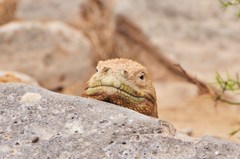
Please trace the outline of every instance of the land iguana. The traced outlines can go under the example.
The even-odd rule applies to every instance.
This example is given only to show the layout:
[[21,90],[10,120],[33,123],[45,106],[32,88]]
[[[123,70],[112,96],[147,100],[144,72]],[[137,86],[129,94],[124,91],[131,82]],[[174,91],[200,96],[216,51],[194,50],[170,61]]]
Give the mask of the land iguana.
[[121,59],[113,59],[105,61],[99,61],[99,62],[96,68],[96,72],[90,79],[86,84],[86,88],[82,95],[84,97],[91,98],[119,105],[136,111],[143,114],[154,117],[158,117],[157,111],[156,98],[156,93],[152,81],[151,77],[149,73],[145,67],[137,62],[128,59],[124,59],[120,58]]

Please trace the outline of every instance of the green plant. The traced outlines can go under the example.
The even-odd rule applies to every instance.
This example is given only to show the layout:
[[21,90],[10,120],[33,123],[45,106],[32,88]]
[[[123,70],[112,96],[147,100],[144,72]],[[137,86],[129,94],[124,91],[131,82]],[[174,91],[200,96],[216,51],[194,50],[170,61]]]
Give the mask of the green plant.
[[[223,9],[226,10],[228,7],[233,6],[237,6],[238,5],[239,7],[240,3],[240,0],[219,0]],[[240,11],[238,11],[237,14],[238,17],[240,17]]]
[[[240,95],[239,93],[240,89],[240,81],[239,74],[236,74],[236,76],[234,80],[229,74],[227,74],[227,78],[225,79],[218,73],[216,73],[216,77],[215,78],[216,82],[215,83],[220,90],[220,93],[215,93],[215,103],[217,107],[218,100],[219,101],[224,102],[228,104],[235,105],[236,105],[240,106],[240,102],[236,101],[232,101],[224,98],[226,92],[228,91],[232,92],[236,95]],[[240,132],[240,125],[239,128],[236,129],[229,133],[230,136],[234,136],[236,134]]]
[[236,74],[236,76],[234,80],[228,73],[227,75],[227,79],[225,79],[218,73],[216,73],[216,78],[215,76],[216,83],[215,81],[216,86],[220,89],[220,92],[218,93],[216,93],[215,102],[220,101],[233,105],[240,105],[240,101],[235,101],[229,100],[225,98],[224,97],[225,93],[228,92],[234,93],[235,95],[239,95],[240,91],[240,81],[239,74]]

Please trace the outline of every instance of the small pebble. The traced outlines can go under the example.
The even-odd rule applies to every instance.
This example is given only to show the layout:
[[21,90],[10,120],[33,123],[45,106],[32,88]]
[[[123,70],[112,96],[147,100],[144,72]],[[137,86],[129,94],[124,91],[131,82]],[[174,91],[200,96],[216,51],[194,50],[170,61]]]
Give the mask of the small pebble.
[[39,137],[35,137],[32,139],[32,143],[35,143],[39,141]]

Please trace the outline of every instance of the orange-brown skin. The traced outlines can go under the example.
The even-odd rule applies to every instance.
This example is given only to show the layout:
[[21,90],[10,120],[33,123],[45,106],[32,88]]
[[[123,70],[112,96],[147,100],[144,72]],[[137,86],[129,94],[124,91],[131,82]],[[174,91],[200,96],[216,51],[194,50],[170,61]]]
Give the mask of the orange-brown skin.
[[126,59],[113,59],[105,61],[100,61],[97,66],[97,71],[90,79],[86,84],[86,88],[82,95],[84,97],[86,97],[104,101],[119,105],[136,111],[143,114],[154,117],[158,117],[157,113],[156,96],[155,90],[153,86],[151,77],[148,72],[146,68],[142,65],[134,61]]

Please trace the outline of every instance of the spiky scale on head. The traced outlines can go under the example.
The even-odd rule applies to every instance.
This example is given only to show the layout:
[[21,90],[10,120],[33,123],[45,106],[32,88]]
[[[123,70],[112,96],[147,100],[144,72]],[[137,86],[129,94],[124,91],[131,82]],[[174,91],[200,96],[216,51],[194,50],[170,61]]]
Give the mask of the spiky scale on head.
[[156,95],[155,90],[152,84],[152,80],[146,68],[142,65],[137,62],[128,59],[124,59],[120,58],[121,59],[113,59],[105,61],[100,61],[96,67],[97,71],[90,79],[87,83],[86,89],[83,93],[83,96],[113,103],[127,108],[132,109],[146,115],[157,117]]

